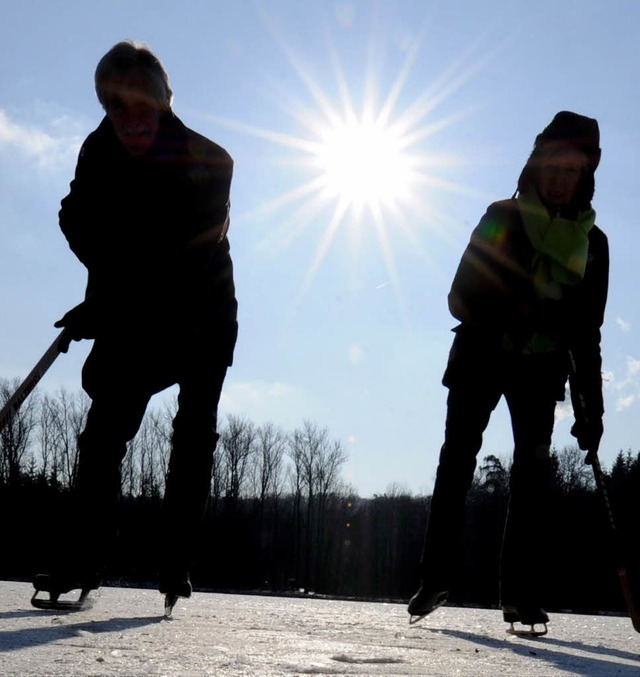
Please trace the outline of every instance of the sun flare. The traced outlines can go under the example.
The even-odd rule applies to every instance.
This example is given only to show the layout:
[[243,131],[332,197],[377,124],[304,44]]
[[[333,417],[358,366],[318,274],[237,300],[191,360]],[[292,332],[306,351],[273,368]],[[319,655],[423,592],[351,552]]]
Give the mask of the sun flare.
[[240,132],[264,139],[292,152],[285,162],[293,168],[290,187],[258,207],[253,214],[260,217],[278,212],[275,222],[271,221],[263,246],[270,252],[282,251],[306,231],[316,230],[319,235],[299,296],[303,296],[311,285],[336,238],[344,233],[359,259],[357,248],[377,239],[387,270],[387,278],[381,288],[390,282],[399,298],[399,285],[394,253],[398,235],[406,237],[414,250],[431,257],[412,216],[420,213],[420,223],[447,236],[449,221],[438,209],[434,194],[443,192],[468,193],[473,192],[448,177],[461,158],[434,150],[433,138],[469,113],[464,111],[437,116],[436,110],[480,68],[488,56],[462,55],[413,99],[403,101],[405,87],[419,52],[420,40],[416,39],[406,53],[395,77],[383,97],[372,63],[364,81],[362,101],[358,104],[335,49],[329,43],[327,54],[335,69],[335,82],[324,88],[272,25],[274,38],[284,52],[292,69],[300,79],[308,96],[306,101],[294,92],[281,89],[276,82],[272,92],[297,131],[288,132],[260,127],[234,120],[216,120]]
[[327,199],[335,198],[358,211],[367,208],[373,211],[409,200],[415,187],[416,177],[416,163],[407,151],[406,144],[393,128],[372,121],[362,120],[354,120],[347,122],[342,122],[321,131],[316,157],[310,161],[318,169],[323,191]]

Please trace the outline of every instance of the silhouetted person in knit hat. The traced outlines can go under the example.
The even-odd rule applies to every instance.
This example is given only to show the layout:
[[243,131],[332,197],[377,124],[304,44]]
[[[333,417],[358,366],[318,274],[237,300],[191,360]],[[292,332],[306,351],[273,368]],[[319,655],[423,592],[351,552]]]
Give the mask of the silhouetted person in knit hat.
[[504,395],[510,414],[514,440],[513,461],[510,478],[510,498],[501,554],[500,591],[504,620],[532,626],[549,622],[543,607],[544,586],[540,581],[540,563],[544,561],[545,510],[551,476],[550,451],[556,403],[565,399],[565,385],[569,377],[575,418],[572,430],[582,450],[597,451],[602,433],[601,329],[607,297],[609,260],[607,236],[596,226],[591,202],[594,191],[594,173],[600,160],[599,131],[596,120],[564,110],[536,138],[534,148],[519,178],[517,191],[512,198],[491,204],[473,233],[456,272],[448,298],[450,312],[459,321],[442,383],[449,389],[444,443],[441,450],[421,561],[422,584],[407,607],[414,620],[433,611],[447,600],[464,524],[466,497],[474,476],[476,461],[492,411]]
[[123,40],[107,52],[95,71],[95,90],[106,116],[83,143],[69,194],[61,201],[60,229],[89,274],[85,300],[55,324],[66,329],[66,352],[69,340],[96,339],[83,368],[81,384],[92,400],[83,432],[79,435],[74,515],[69,523],[60,526],[73,535],[52,571],[35,577],[35,589],[50,592],[50,606],[59,606],[58,596],[78,587],[85,594],[100,585],[106,560],[115,538],[122,463],[129,442],[137,433],[151,396],[175,384],[179,386],[178,407],[174,420],[164,498],[162,543],[158,543],[159,586],[171,607],[177,597],[191,595],[189,572],[201,518],[209,495],[214,452],[217,440],[217,409],[227,369],[231,365],[237,333],[237,307],[229,242],[227,237],[233,160],[222,147],[185,126],[172,111],[172,94],[167,74],[158,58],[143,44]]

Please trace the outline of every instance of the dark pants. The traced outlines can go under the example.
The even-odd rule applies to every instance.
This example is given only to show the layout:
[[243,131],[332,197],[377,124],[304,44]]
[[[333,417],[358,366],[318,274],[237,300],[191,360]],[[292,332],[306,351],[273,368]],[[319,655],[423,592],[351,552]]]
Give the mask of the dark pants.
[[79,457],[75,488],[75,507],[83,541],[77,565],[90,569],[100,569],[115,538],[121,483],[121,464],[127,452],[127,443],[137,434],[151,396],[174,384],[179,386],[178,409],[173,421],[170,458],[164,498],[162,541],[166,541],[165,560],[160,563],[161,570],[187,568],[193,551],[194,541],[209,496],[213,458],[218,436],[216,430],[218,405],[227,368],[226,361],[217,359],[214,351],[196,344],[179,351],[174,348],[160,351],[160,346],[97,340],[83,368],[83,386],[92,400],[85,427],[78,440]]
[[546,560],[542,553],[545,528],[544,514],[549,502],[550,462],[549,452],[554,424],[555,401],[563,398],[565,381],[564,356],[560,353],[518,357],[500,352],[498,359],[467,360],[467,355],[457,354],[444,377],[449,389],[444,443],[441,450],[422,556],[423,586],[431,590],[449,590],[465,521],[466,497],[472,483],[483,436],[491,415],[501,397],[505,397],[510,412],[514,441],[514,451],[510,482],[510,497],[501,555],[501,598],[503,603],[529,603],[530,597],[538,603],[540,572]]

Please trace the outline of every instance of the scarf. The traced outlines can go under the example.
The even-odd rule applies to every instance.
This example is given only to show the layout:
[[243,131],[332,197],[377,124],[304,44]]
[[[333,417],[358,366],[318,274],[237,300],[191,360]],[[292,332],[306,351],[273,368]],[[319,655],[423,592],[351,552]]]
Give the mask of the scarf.
[[[562,297],[562,285],[576,285],[583,279],[586,268],[588,252],[588,234],[595,222],[595,211],[590,208],[579,213],[576,219],[558,217],[552,218],[534,189],[518,194],[517,201],[525,231],[534,249],[532,264],[533,282],[536,294],[540,300],[559,301]],[[560,337],[552,327],[537,327],[530,336],[525,345],[520,348],[524,354],[535,354],[546,353],[557,349],[560,344]],[[509,337],[505,337],[507,345],[513,344]]]
[[536,190],[531,190],[518,195],[517,200],[525,231],[535,251],[532,263],[534,285],[539,298],[559,298],[560,284],[571,285],[577,284],[583,279],[586,267],[588,251],[588,234],[595,222],[595,211],[590,208],[578,213],[576,220],[559,217],[551,218],[546,208],[540,200]]

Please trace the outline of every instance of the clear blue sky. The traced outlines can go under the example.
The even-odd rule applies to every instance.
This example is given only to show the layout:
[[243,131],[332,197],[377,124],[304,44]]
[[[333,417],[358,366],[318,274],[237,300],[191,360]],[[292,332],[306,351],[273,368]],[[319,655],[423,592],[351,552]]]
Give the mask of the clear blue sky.
[[[594,202],[599,224],[610,237],[612,272],[603,342],[606,416],[601,458],[608,466],[619,450],[640,450],[639,248],[640,124],[637,71],[640,60],[640,4],[637,0],[441,1],[381,0],[377,2],[129,0],[1,0],[0,45],[0,377],[23,377],[56,334],[51,324],[82,297],[86,272],[70,252],[57,224],[59,201],[67,193],[80,143],[103,117],[93,91],[93,73],[98,60],[118,39],[143,39],[164,61],[175,93],[174,109],[184,122],[227,148],[235,160],[230,237],[235,264],[241,328],[234,365],[228,377],[220,413],[241,413],[257,423],[272,421],[290,431],[309,418],[340,439],[349,455],[344,477],[364,496],[384,492],[393,482],[416,493],[431,491],[443,431],[446,391],[440,383],[452,336],[445,295],[470,233],[490,202],[510,196],[536,136],[558,110],[570,109],[599,119],[603,149]],[[80,368],[90,345],[77,344],[55,364],[41,387],[80,389]],[[492,418],[481,454],[510,455],[513,439],[503,403]],[[561,418],[556,426],[555,446],[570,444],[570,418]]]

